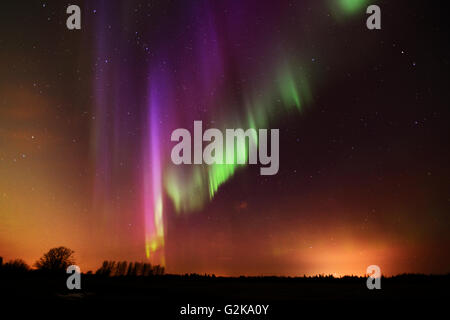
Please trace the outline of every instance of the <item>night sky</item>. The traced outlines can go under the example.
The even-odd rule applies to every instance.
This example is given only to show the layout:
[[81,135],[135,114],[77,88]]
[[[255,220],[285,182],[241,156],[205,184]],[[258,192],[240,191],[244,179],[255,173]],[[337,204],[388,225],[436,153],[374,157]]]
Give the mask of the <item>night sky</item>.
[[[76,260],[82,271],[95,270],[103,260],[147,261],[165,265],[168,273],[213,273],[223,275],[265,275],[364,274],[368,265],[379,265],[383,274],[449,272],[450,154],[448,146],[450,113],[448,32],[442,1],[293,0],[289,1],[92,1],[11,1],[0,4],[0,255],[5,259],[21,258],[31,264],[50,248],[64,245],[74,250]],[[280,171],[274,176],[260,176],[260,165],[228,166],[172,165],[170,133],[177,128],[193,129],[193,120],[202,120],[204,128],[278,128],[280,132]],[[369,4],[379,4],[382,14],[382,30],[367,30],[365,10]],[[70,3],[81,6],[81,30],[66,29],[66,8]]]

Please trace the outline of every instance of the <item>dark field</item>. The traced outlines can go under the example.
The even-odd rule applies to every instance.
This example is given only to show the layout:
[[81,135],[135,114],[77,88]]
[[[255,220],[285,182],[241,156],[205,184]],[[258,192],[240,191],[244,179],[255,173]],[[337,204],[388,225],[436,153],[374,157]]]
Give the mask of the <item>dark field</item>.
[[207,319],[208,315],[181,315],[180,311],[182,306],[208,306],[223,310],[226,305],[257,304],[269,304],[268,315],[228,315],[217,312],[210,318],[253,319],[269,319],[302,318],[305,311],[312,311],[318,315],[331,315],[337,313],[357,315],[362,312],[372,314],[389,312],[401,315],[414,313],[418,310],[429,311],[438,307],[445,307],[446,297],[450,276],[403,275],[390,278],[382,278],[380,290],[367,290],[365,278],[351,277],[339,278],[325,277],[303,278],[255,277],[226,278],[194,275],[184,276],[170,275],[143,277],[108,277],[82,274],[82,290],[67,290],[66,285],[67,275],[48,275],[37,272],[29,272],[21,274],[4,274],[0,276],[1,300],[10,306],[17,304],[26,305],[33,304],[43,308],[66,307],[72,310],[85,310],[93,308],[103,312],[114,312],[119,309],[131,311],[146,310],[150,318],[165,319]]

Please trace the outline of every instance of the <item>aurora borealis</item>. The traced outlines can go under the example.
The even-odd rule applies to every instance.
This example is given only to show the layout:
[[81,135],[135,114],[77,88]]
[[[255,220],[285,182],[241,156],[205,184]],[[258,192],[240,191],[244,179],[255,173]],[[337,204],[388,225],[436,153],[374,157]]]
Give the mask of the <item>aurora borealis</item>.
[[[144,261],[164,265],[169,273],[193,272],[238,275],[364,274],[367,265],[379,264],[385,274],[412,272],[438,273],[449,272],[449,211],[448,92],[445,81],[448,69],[444,31],[424,23],[439,23],[439,19],[429,19],[426,4],[398,1],[335,0],[273,1],[92,1],[76,1],[82,12],[82,30],[66,30],[65,3],[58,1],[21,1],[6,5],[1,15],[0,54],[0,252],[4,258],[22,258],[30,263],[50,248],[64,244],[74,250],[81,270],[95,270],[104,259]],[[176,128],[194,129],[193,123],[200,120],[207,128],[280,129],[280,170],[275,176],[260,176],[258,167],[242,164],[174,165],[169,157],[174,146],[169,136]],[[383,30],[369,31],[365,26],[367,4],[380,4],[383,14]],[[249,150],[240,147],[235,157],[247,159]]]

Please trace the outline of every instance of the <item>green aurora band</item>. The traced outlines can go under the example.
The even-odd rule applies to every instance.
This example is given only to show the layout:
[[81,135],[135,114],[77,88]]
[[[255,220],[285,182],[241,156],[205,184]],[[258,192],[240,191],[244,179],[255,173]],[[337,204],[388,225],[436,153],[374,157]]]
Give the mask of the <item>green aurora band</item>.
[[[233,177],[239,168],[245,167],[248,159],[248,142],[244,145],[237,145],[235,152],[235,164],[194,165],[189,168],[185,166],[169,166],[166,171],[165,180],[165,190],[173,202],[177,213],[200,210],[208,200],[212,200],[221,186]],[[305,104],[311,100],[311,94],[306,76],[296,71],[303,68],[292,68],[289,64],[285,63],[277,69],[270,87],[264,85],[263,96],[254,94],[246,99],[245,106],[246,113],[241,120],[234,121],[234,126],[230,125],[231,121],[226,121],[227,125],[223,125],[221,129],[230,128],[241,128],[245,130],[251,128],[256,130],[268,128],[270,121],[276,120],[282,114],[293,111],[300,112]],[[252,137],[256,146],[258,146],[257,137]]]
[[[269,81],[259,86],[260,91],[250,90],[244,94],[244,107],[245,113],[239,117],[221,123],[221,129],[232,128],[241,128],[245,130],[251,128],[256,130],[270,127],[279,118],[293,112],[301,112],[305,105],[311,101],[312,97],[310,85],[310,76],[304,68],[298,63],[298,59],[283,59],[273,71]],[[233,177],[239,168],[243,168],[247,164],[239,164],[236,160],[235,164],[193,165],[189,168],[182,166],[169,165],[165,168],[164,183],[165,189],[174,206],[177,213],[191,212],[202,209],[207,202],[213,199],[221,186]],[[329,8],[339,22],[344,17],[348,17],[362,11],[369,0],[329,0]],[[236,157],[243,158],[247,163],[248,149],[248,143],[244,146],[235,151]]]

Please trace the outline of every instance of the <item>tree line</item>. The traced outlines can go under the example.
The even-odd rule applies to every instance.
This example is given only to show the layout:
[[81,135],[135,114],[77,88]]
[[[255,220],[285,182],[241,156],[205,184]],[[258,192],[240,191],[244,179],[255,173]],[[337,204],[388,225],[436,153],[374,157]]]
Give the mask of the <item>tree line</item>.
[[165,271],[164,267],[157,265],[152,265],[149,263],[140,262],[136,262],[118,261],[120,262],[112,261],[104,261],[102,265],[96,272],[97,275],[108,276],[142,276],[163,275]]
[[[96,275],[107,276],[144,276],[163,275],[165,271],[164,267],[157,265],[152,265],[149,263],[140,262],[114,261],[104,261],[100,268],[95,273]],[[68,267],[75,264],[74,251],[68,248],[60,246],[62,247],[52,248],[38,260],[33,265],[37,271],[52,273],[65,273]],[[23,272],[34,271],[26,262],[21,259],[16,259],[3,263],[3,258],[0,256],[0,271],[5,272]]]

